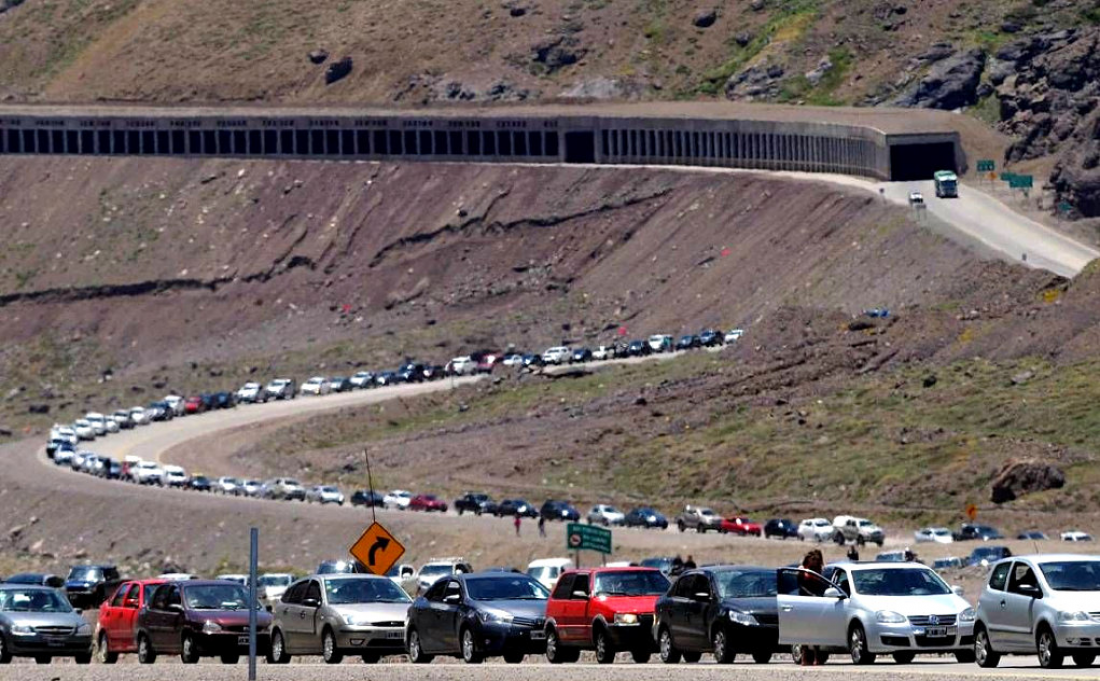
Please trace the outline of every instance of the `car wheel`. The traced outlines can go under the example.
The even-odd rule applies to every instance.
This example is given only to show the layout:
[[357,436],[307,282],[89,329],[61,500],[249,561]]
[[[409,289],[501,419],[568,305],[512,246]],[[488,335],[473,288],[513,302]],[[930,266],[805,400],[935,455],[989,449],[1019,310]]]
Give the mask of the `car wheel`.
[[549,664],[559,664],[566,661],[565,649],[562,646],[555,628],[549,628],[546,634],[546,642],[545,655]]
[[425,653],[422,649],[420,637],[416,629],[411,629],[408,634],[407,647],[409,660],[414,664],[428,664],[433,660],[433,656]]
[[503,657],[506,663],[511,664],[518,664],[523,662],[526,656],[526,653],[519,651],[509,651],[504,654]]
[[1077,667],[1086,668],[1091,667],[1095,662],[1097,655],[1092,653],[1080,653],[1072,655],[1072,659]]
[[282,632],[276,628],[272,635],[270,646],[266,656],[269,664],[286,664],[290,662],[291,656],[286,652],[285,641]]
[[893,660],[898,664],[911,664],[915,658],[915,653],[910,651],[894,652],[892,655]]
[[118,654],[110,651],[108,637],[105,631],[101,631],[97,643],[96,652],[97,662],[104,664],[115,664],[118,659]]
[[616,654],[609,636],[605,630],[600,628],[595,631],[594,639],[595,653],[596,661],[600,664],[610,664],[614,662]]
[[980,667],[985,668],[994,668],[998,666],[1000,659],[1000,654],[992,649],[988,634],[983,626],[976,629],[974,643],[974,652],[975,660]]
[[227,654],[220,655],[220,660],[222,664],[227,665],[236,665],[239,661],[240,655],[237,653],[231,653]]
[[849,652],[853,663],[857,665],[864,665],[873,664],[876,656],[868,651],[866,634],[861,625],[857,624],[850,629],[848,638],[849,644]]
[[322,656],[325,662],[329,664],[337,664],[341,662],[343,658],[343,654],[338,650],[334,634],[331,629],[326,628],[323,633],[322,638]]
[[680,662],[681,658],[681,652],[674,647],[670,633],[667,628],[662,628],[658,636],[658,640],[659,656],[663,663],[670,664],[676,664]]
[[35,655],[34,658],[37,664],[44,665],[52,663],[52,655]]
[[374,664],[378,663],[381,658],[381,654],[372,652],[370,653],[365,653],[361,655],[362,661],[366,664]]
[[483,657],[477,649],[474,635],[471,629],[465,627],[460,634],[461,655],[465,663],[470,664],[479,664],[483,661]]
[[730,644],[726,631],[720,627],[714,631],[712,638],[712,645],[715,661],[719,664],[729,664],[733,662],[736,655]]
[[181,646],[180,659],[183,664],[196,664],[199,660],[199,654],[193,638],[190,634],[185,633],[182,639]]
[[685,662],[692,663],[696,663],[700,661],[703,653],[697,652],[683,652],[682,656]]
[[156,654],[147,635],[141,634],[138,638],[137,652],[138,656],[138,660],[140,664],[153,664],[156,659]]
[[1057,642],[1052,631],[1049,627],[1044,626],[1040,631],[1037,640],[1037,649],[1040,666],[1046,669],[1057,669],[1062,667],[1064,660],[1064,655],[1057,646]]

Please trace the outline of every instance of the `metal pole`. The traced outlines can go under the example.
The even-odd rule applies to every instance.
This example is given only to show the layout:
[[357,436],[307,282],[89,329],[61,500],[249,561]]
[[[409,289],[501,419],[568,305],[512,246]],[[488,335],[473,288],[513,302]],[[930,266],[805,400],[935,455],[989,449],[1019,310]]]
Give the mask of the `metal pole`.
[[257,614],[256,605],[257,601],[258,561],[258,528],[252,527],[250,531],[249,589],[249,640],[248,681],[256,681],[257,673]]

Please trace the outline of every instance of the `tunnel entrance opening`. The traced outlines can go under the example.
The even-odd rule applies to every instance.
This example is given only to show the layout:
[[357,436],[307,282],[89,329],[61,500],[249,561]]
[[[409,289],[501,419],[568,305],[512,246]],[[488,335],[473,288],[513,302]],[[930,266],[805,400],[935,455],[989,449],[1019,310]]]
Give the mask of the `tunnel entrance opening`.
[[937,143],[894,145],[890,147],[891,159],[891,181],[908,181],[931,180],[935,171],[948,170],[958,173],[954,142],[940,142]]
[[565,161],[568,163],[595,163],[595,137],[594,132],[567,132],[565,135]]

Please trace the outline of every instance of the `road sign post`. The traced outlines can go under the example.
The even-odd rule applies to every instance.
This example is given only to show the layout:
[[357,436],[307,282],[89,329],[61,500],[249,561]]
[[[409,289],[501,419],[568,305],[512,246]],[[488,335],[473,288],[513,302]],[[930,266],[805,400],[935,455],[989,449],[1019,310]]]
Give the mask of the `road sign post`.
[[580,566],[580,551],[587,550],[598,552],[605,557],[612,552],[612,533],[609,529],[578,523],[568,523],[566,530],[566,550],[575,552],[575,565]]
[[258,553],[258,528],[252,527],[250,531],[249,587],[249,616],[248,625],[249,629],[248,664],[248,681],[256,681],[257,669],[257,609]]
[[349,553],[372,573],[378,575],[385,575],[401,557],[405,552],[404,546],[378,522],[374,522],[351,547]]

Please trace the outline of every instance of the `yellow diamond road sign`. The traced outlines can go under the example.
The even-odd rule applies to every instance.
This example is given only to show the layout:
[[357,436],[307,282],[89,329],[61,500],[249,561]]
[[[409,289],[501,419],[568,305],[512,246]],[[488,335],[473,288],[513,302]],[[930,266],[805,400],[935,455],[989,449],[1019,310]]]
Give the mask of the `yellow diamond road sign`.
[[350,554],[354,557],[372,573],[378,575],[385,575],[389,570],[401,557],[405,552],[404,546],[393,537],[381,524],[374,522],[350,548]]

